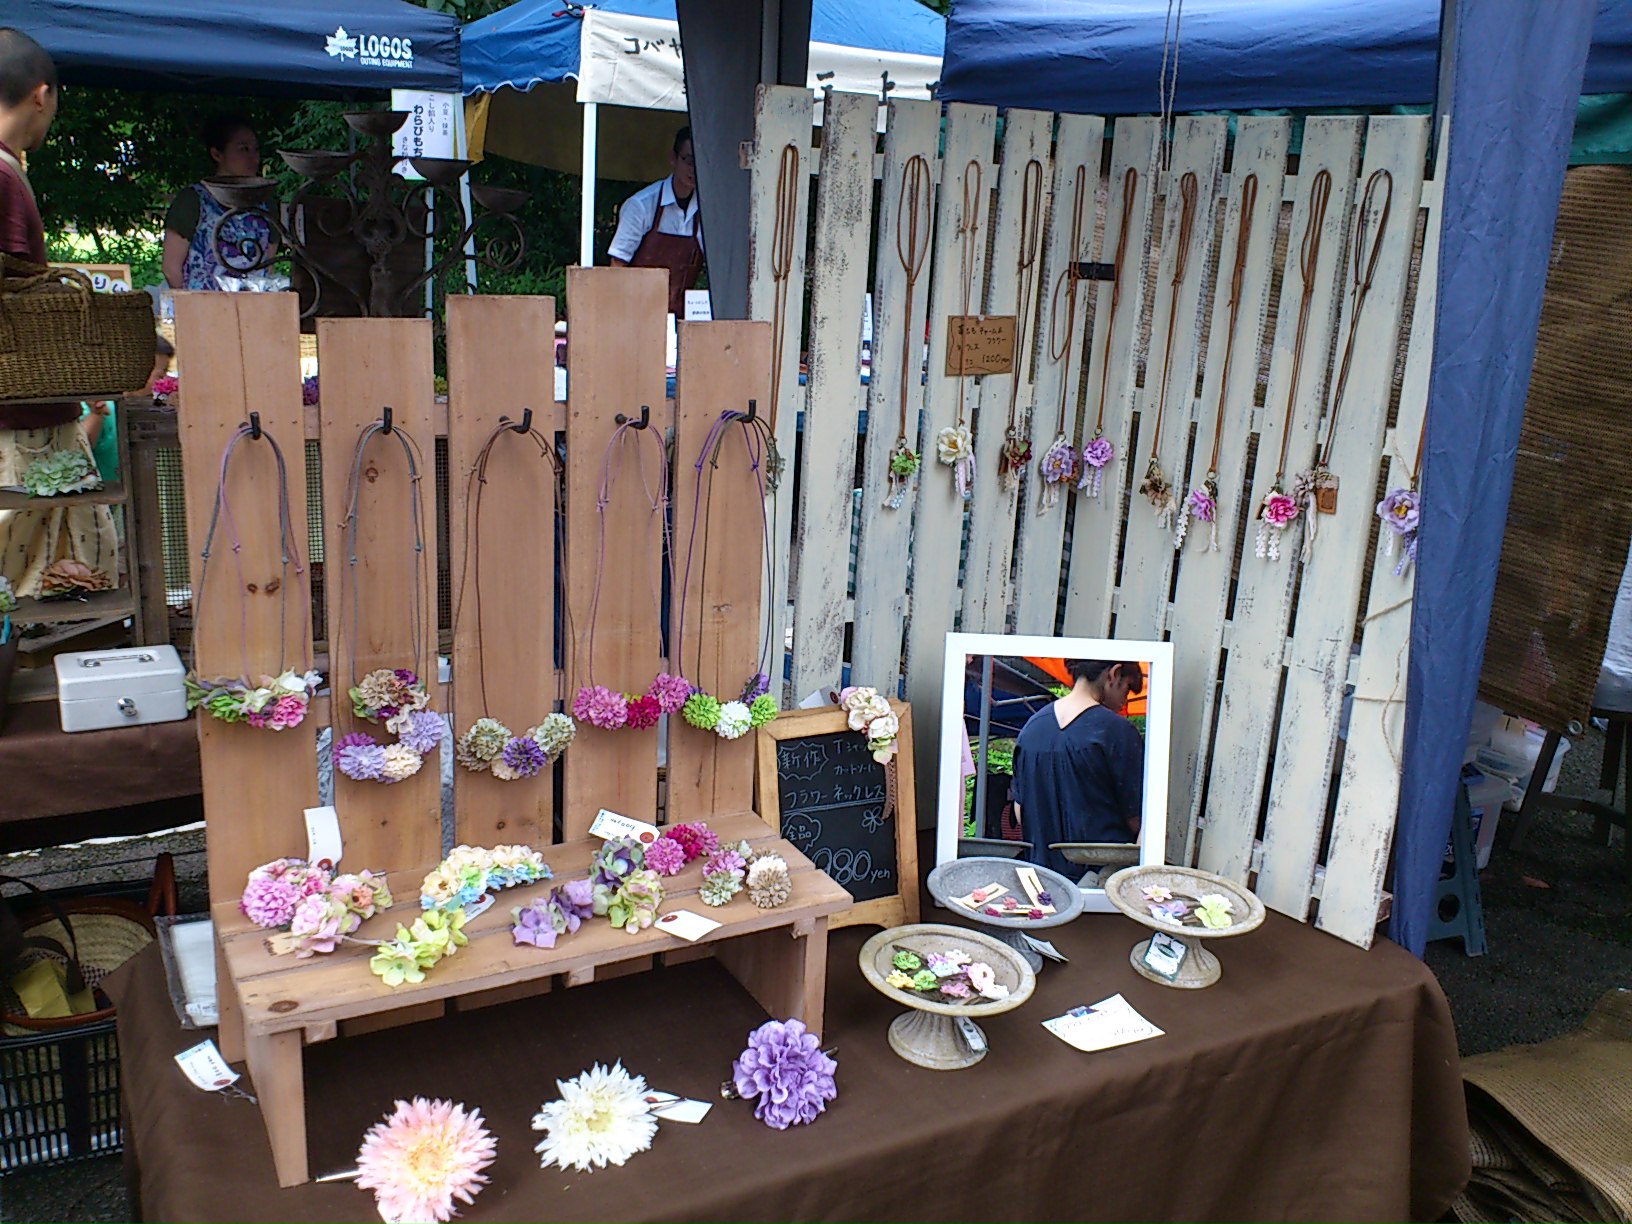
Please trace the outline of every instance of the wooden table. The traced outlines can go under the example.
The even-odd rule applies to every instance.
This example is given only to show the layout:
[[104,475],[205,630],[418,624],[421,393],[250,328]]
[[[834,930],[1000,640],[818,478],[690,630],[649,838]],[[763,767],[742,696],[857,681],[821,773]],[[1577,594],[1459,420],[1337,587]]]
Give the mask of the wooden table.
[[[336,1038],[342,1021],[364,1021],[362,1029],[384,1027],[378,1019],[417,1020],[440,1014],[443,1000],[478,995],[520,997],[515,988],[563,974],[569,987],[591,983],[599,969],[685,947],[655,927],[632,935],[596,918],[549,950],[513,944],[511,909],[540,897],[565,880],[584,876],[600,839],[587,838],[542,849],[555,880],[499,893],[495,904],[465,927],[470,944],[428,971],[422,984],[388,987],[367,968],[372,947],[345,942],[332,954],[306,959],[273,955],[266,947],[267,932],[250,924],[231,901],[214,905],[213,919],[243,1026],[243,1046],[271,1144],[279,1185],[289,1187],[308,1181],[303,1061],[303,1046]],[[665,881],[664,913],[683,908],[701,912],[723,924],[700,940],[770,1015],[801,1018],[814,1032],[822,1030],[829,916],[851,908],[851,897],[752,812],[710,817],[708,824],[724,844],[746,839],[757,849],[782,855],[788,862],[793,885],[791,901],[776,910],[755,908],[744,889],[727,906],[708,908],[696,896],[703,879],[701,859]],[[419,912],[417,887],[434,865],[392,875],[395,906],[362,924],[357,939],[388,939]]]

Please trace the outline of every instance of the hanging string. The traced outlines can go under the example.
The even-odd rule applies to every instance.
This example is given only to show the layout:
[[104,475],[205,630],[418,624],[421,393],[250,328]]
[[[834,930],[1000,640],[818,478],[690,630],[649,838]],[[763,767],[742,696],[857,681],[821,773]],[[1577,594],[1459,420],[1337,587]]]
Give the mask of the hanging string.
[[1209,525],[1209,552],[1218,550],[1217,527],[1218,472],[1224,422],[1247,256],[1253,226],[1258,190],[1257,174],[1250,174],[1243,180],[1240,201],[1240,214],[1231,276],[1226,337],[1213,429],[1212,449],[1204,479],[1191,491],[1184,505],[1174,543],[1175,549],[1182,547],[1190,518],[1195,517]]
[[[1330,461],[1337,423],[1346,390],[1359,323],[1372,286],[1391,209],[1393,183],[1391,171],[1378,168],[1368,179],[1355,228],[1354,245],[1350,261],[1351,271],[1349,326],[1336,380],[1332,406],[1328,416],[1325,438],[1318,459],[1318,468],[1329,469]],[[1380,188],[1382,194],[1380,205],[1373,197]],[[1370,222],[1374,215],[1376,219],[1374,234]]]
[[1081,279],[1078,266],[1084,255],[1084,230],[1086,195],[1086,168],[1079,164],[1075,173],[1070,230],[1065,264],[1055,282],[1051,298],[1048,344],[1050,357],[1059,367],[1059,387],[1055,435],[1040,460],[1038,514],[1044,514],[1058,504],[1062,492],[1076,477],[1079,460],[1074,440],[1066,435],[1069,385],[1069,352],[1076,330],[1076,308],[1078,284]]
[[937,453],[939,460],[953,469],[954,487],[963,501],[971,500],[974,471],[973,442],[966,411],[966,378],[964,373],[967,338],[967,326],[975,291],[974,281],[978,270],[978,239],[983,192],[981,163],[971,158],[966,164],[962,177],[962,211],[959,224],[961,313],[964,325],[959,333],[956,383],[958,396],[956,425],[941,429],[937,436]]
[[1008,417],[1000,463],[1000,472],[1006,488],[1012,490],[1031,455],[1029,423],[1022,427],[1017,410],[1019,389],[1024,373],[1028,328],[1035,310],[1034,301],[1036,262],[1040,246],[1043,168],[1040,160],[1033,158],[1026,163],[1022,176],[1020,234],[1016,263],[1019,297],[1017,308],[1015,367],[1010,379]]
[[1287,495],[1283,487],[1309,321],[1322,240],[1322,232],[1332,189],[1332,176],[1328,170],[1320,169],[1310,184],[1310,199],[1305,231],[1300,248],[1301,295],[1293,349],[1293,358],[1286,403],[1281,423],[1282,433],[1275,477],[1260,504],[1255,553],[1260,559],[1279,560],[1279,537],[1298,513],[1296,499]]
[[1172,364],[1180,290],[1186,275],[1190,254],[1199,188],[1196,173],[1187,170],[1180,179],[1181,209],[1177,237],[1177,246],[1170,283],[1170,305],[1167,332],[1147,469],[1140,491],[1152,505],[1164,530],[1172,527],[1177,505],[1171,483],[1160,465],[1158,454]]
[[800,153],[797,144],[790,142],[782,149],[777,176],[776,203],[771,249],[771,268],[773,284],[772,376],[770,389],[769,424],[773,441],[766,473],[767,487],[774,492],[780,483],[784,462],[774,442],[779,416],[788,310],[787,305],[791,273],[794,263],[794,246],[800,186]]
[[889,459],[889,490],[885,502],[887,509],[900,509],[921,459],[909,440],[908,393],[915,387],[913,355],[918,346],[913,335],[912,319],[916,285],[923,268],[930,242],[932,182],[928,161],[916,153],[906,163],[899,192],[895,226],[897,254],[906,281],[898,403],[898,434]]
[[1159,135],[1158,148],[1158,162],[1161,173],[1166,174],[1170,169],[1171,142],[1170,135],[1175,105],[1178,70],[1180,28],[1182,21],[1183,0],[1169,0],[1164,25],[1163,53],[1158,86]]
[[1137,191],[1137,171],[1131,166],[1126,169],[1123,179],[1122,207],[1113,266],[1113,277],[1108,306],[1101,359],[1099,364],[1100,380],[1097,415],[1094,435],[1083,448],[1081,478],[1078,487],[1086,490],[1090,497],[1098,499],[1102,486],[1103,470],[1114,457],[1114,446],[1104,435],[1111,347],[1121,295],[1124,267]]

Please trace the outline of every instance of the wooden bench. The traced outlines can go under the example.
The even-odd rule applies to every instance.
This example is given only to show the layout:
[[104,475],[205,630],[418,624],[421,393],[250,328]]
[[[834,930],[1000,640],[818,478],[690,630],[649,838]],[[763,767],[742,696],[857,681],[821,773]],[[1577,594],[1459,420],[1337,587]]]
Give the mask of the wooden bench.
[[[395,1016],[441,1002],[565,975],[569,987],[593,981],[597,969],[688,946],[654,927],[632,935],[594,918],[547,950],[513,944],[511,910],[586,872],[599,838],[562,843],[542,850],[555,880],[498,893],[494,905],[465,926],[469,944],[428,971],[422,984],[389,987],[367,968],[372,947],[346,942],[332,954],[305,959],[271,953],[266,946],[269,933],[250,924],[231,901],[216,904],[212,915],[240,1009],[247,1059],[268,1131],[280,1186],[294,1186],[308,1180],[303,1069],[303,1045],[334,1038],[342,1021]],[[851,897],[750,811],[708,820],[723,842],[743,840],[787,859],[793,886],[790,902],[770,911],[754,907],[745,890],[723,907],[706,907],[696,897],[703,878],[701,859],[666,881],[662,912],[689,908],[723,923],[701,940],[773,1018],[799,1018],[815,1033],[822,1029],[829,916],[851,908]],[[419,914],[418,885],[434,863],[420,871],[398,873],[390,879],[397,904],[364,923],[357,939],[387,939]]]

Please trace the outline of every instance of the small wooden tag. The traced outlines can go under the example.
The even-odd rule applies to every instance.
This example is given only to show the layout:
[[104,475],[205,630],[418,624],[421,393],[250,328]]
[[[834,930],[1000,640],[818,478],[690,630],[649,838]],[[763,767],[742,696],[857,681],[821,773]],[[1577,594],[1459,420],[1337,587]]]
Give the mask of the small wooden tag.
[[1314,494],[1315,508],[1318,513],[1331,515],[1336,513],[1338,494],[1338,478],[1329,471],[1323,470],[1316,473]]

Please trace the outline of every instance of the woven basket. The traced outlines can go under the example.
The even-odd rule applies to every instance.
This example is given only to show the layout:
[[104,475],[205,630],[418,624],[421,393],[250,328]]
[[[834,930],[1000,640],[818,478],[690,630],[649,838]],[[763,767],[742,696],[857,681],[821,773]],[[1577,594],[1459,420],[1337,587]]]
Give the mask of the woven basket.
[[156,335],[150,299],[145,293],[95,293],[88,278],[73,269],[43,267],[0,255],[0,400],[82,399],[118,396],[143,386],[150,375],[156,351]]

